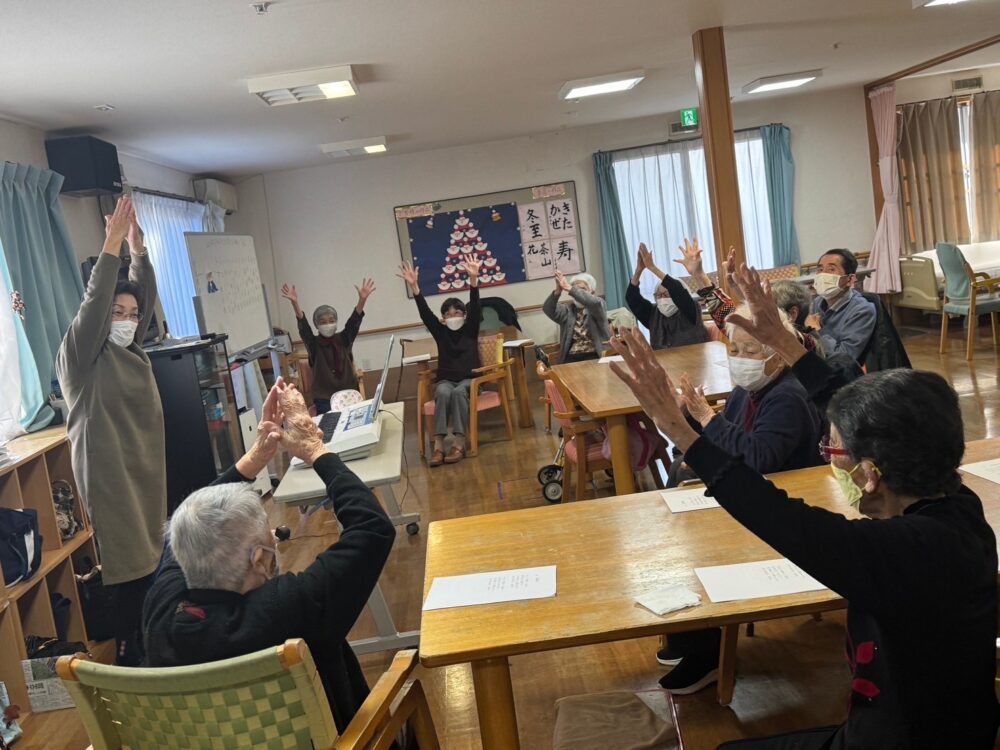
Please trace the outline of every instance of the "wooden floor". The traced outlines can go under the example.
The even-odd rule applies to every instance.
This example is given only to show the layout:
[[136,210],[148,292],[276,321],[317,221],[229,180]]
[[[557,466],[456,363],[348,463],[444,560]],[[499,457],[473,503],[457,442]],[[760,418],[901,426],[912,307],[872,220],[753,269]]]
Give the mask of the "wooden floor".
[[[550,462],[558,444],[558,437],[544,433],[541,407],[533,399],[536,430],[516,430],[513,442],[497,440],[505,433],[496,415],[485,418],[487,426],[479,457],[431,470],[420,460],[413,427],[414,403],[407,402],[408,425],[405,452],[408,481],[396,492],[406,510],[419,510],[423,526],[434,520],[544,505],[536,475],[539,467]],[[563,696],[607,690],[653,688],[664,670],[652,658],[658,644],[654,638],[512,658],[511,663],[522,745],[527,750],[546,750],[551,747],[555,700]],[[975,359],[970,364],[964,360],[964,339],[958,328],[953,329],[950,352],[939,356],[937,327],[903,328],[904,342],[915,367],[936,371],[949,379],[959,394],[969,441],[1000,434],[1000,392],[997,387],[998,363],[986,326],[980,330]],[[471,673],[466,665],[437,670],[421,670],[443,747],[461,750],[480,747]],[[423,533],[410,538],[401,529],[380,583],[400,630],[419,629],[425,546]],[[72,710],[28,718],[25,737],[15,746],[21,749],[82,750],[89,744]],[[298,570],[336,537],[336,524],[330,515],[317,513],[309,519],[306,534],[330,533],[329,540],[307,539],[282,545],[281,569]],[[391,660],[390,654],[364,656],[361,661],[372,683]],[[801,626],[802,617],[757,627],[776,638]],[[286,523],[296,532],[297,511],[272,510],[273,524]],[[351,637],[374,636],[374,625],[366,612],[356,625]],[[827,615],[832,627],[843,627],[840,615]],[[541,392],[533,375],[528,378],[535,397]],[[808,710],[808,706],[788,705],[789,714]],[[741,652],[753,644],[741,640]],[[645,489],[652,489],[647,477]]]

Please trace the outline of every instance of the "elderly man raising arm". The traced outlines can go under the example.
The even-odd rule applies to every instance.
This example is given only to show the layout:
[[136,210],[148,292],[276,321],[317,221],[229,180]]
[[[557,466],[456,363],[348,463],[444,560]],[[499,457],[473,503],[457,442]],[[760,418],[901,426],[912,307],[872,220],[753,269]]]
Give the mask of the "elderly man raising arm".
[[[316,663],[338,730],[343,732],[369,692],[361,668],[346,638],[374,588],[393,543],[396,531],[373,494],[335,455],[327,452],[299,392],[279,382],[268,396],[256,443],[248,453],[213,484],[190,495],[173,515],[169,528],[170,541],[159,576],[146,598],[143,619],[147,664],[154,667],[197,664],[247,654],[298,637],[305,638]],[[338,541],[322,552],[303,572],[279,574],[274,540],[260,499],[247,483],[272,458],[279,444],[310,464],[326,485],[328,497],[343,528]],[[284,415],[287,430],[279,428]]]

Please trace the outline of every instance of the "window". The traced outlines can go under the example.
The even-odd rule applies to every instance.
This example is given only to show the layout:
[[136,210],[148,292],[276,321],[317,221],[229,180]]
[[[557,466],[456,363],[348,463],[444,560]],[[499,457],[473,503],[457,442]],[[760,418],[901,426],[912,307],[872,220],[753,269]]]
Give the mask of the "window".
[[960,148],[965,195],[965,202],[968,225],[975,236],[975,202],[973,198],[972,173],[971,101],[959,102],[958,111]]
[[[716,270],[715,244],[709,201],[705,151],[701,138],[623,151],[616,155],[614,169],[626,241],[630,248],[637,248],[640,241],[646,243],[660,268],[675,277],[687,276],[686,270],[673,260],[678,256],[676,251],[685,238],[697,238],[704,251],[703,258],[706,273]],[[735,133],[735,147],[745,247],[748,263],[760,268],[774,267],[769,204],[764,165],[763,145],[758,129]],[[639,287],[645,296],[650,296],[657,282],[646,274]]]

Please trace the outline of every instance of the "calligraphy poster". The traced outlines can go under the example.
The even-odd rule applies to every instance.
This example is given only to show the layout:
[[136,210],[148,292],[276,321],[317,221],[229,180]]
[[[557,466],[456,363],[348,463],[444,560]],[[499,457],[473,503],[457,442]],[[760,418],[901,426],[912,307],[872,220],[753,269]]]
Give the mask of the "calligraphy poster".
[[395,207],[394,211],[403,259],[420,268],[419,283],[423,296],[461,293],[469,288],[468,277],[462,264],[463,258],[470,255],[481,263],[480,286],[486,288],[552,277],[557,270],[569,275],[585,269],[576,201],[575,183],[568,181],[483,195]]

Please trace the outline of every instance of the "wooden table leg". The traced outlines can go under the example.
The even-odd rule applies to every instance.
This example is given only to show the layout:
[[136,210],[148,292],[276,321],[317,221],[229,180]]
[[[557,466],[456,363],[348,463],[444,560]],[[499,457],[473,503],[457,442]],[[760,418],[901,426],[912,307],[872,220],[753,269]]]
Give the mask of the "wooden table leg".
[[717,686],[717,697],[720,704],[726,706],[730,704],[733,698],[737,649],[740,624],[730,624],[722,627],[722,635],[719,664],[719,676]]
[[610,440],[616,495],[631,494],[635,491],[628,445],[628,433],[625,415],[616,415],[607,418],[607,432]]
[[499,657],[471,663],[480,730],[483,750],[516,750],[520,748],[509,664],[507,657]]
[[519,424],[521,428],[530,428],[534,426],[529,398],[524,357],[526,351],[521,347],[515,354],[513,367],[514,371],[514,383],[519,412]]

